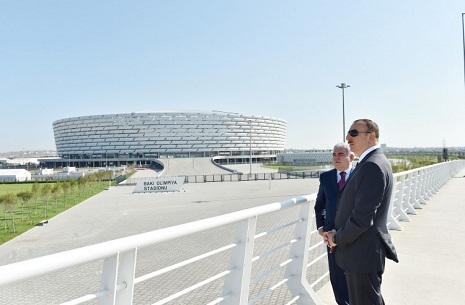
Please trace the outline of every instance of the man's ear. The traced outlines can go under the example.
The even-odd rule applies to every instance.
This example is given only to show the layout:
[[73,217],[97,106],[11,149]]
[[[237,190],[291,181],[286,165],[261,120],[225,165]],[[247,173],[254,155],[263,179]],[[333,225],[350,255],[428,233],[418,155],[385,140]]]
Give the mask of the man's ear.
[[352,162],[354,159],[354,154],[355,153],[351,152],[349,158],[350,158],[350,162]]

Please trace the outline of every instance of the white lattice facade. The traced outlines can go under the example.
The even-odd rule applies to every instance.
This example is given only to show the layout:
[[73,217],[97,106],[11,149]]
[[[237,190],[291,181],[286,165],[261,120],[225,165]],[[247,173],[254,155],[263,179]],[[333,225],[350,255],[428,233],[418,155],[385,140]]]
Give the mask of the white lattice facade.
[[327,151],[321,151],[307,152],[295,153],[297,152],[289,153],[281,153],[277,154],[276,161],[279,163],[284,164],[288,163],[289,164],[298,166],[305,165],[314,165],[332,163],[332,149]]
[[135,158],[190,157],[249,155],[251,150],[255,154],[276,154],[284,149],[287,123],[283,120],[275,118],[222,112],[169,111],[171,112],[142,112],[85,116],[62,119],[54,122],[53,127],[57,151],[60,156],[71,159],[118,158],[124,157]]

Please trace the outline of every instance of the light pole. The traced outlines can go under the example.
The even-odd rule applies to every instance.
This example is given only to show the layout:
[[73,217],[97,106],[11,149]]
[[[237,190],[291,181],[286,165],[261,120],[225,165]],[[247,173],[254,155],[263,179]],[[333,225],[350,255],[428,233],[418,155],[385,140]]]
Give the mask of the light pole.
[[464,25],[465,21],[464,16],[465,18],[465,13],[462,13],[462,34],[463,44],[464,60],[464,85],[465,83],[465,29]]
[[250,146],[250,178],[252,175],[252,124],[250,119],[249,122],[250,131],[249,129]]
[[342,89],[342,106],[343,124],[343,141],[344,143],[346,138],[345,127],[345,110],[344,93],[344,89],[351,87],[345,83],[340,83],[342,84],[335,86],[337,87],[341,89]]

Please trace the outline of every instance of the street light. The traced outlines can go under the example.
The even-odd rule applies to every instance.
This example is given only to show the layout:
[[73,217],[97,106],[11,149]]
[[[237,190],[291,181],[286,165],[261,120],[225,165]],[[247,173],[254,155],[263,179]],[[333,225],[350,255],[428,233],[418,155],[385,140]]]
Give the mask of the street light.
[[250,147],[250,178],[252,175],[252,120],[247,120],[249,121],[249,125],[250,129],[249,131]]
[[337,87],[341,89],[342,89],[342,105],[343,123],[343,141],[344,143],[346,138],[345,127],[345,115],[344,98],[344,90],[345,88],[349,88],[351,86],[344,83],[340,83],[342,84],[335,86]]
[[464,59],[464,85],[465,83],[465,29],[464,25],[465,21],[464,16],[465,18],[465,13],[462,13],[462,35],[463,43]]

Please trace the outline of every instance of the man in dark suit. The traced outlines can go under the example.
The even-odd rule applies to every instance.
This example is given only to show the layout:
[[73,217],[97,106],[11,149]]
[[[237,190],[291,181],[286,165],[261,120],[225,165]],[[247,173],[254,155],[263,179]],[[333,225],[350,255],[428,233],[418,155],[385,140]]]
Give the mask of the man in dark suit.
[[[337,208],[337,200],[339,191],[350,176],[351,166],[354,156],[350,151],[350,146],[346,143],[340,143],[335,145],[333,149],[332,160],[335,169],[325,172],[320,175],[320,183],[314,208],[317,228],[320,235],[325,239],[324,232],[329,232],[335,228],[334,224]],[[333,252],[328,248],[328,261],[330,280],[337,304],[342,305],[349,305],[349,295],[344,270],[337,266]]]
[[338,209],[335,220],[335,230],[326,234],[328,245],[336,248],[334,252],[337,264],[345,271],[349,292],[350,304],[355,305],[380,305],[385,304],[381,292],[382,275],[384,271],[386,257],[398,262],[398,258],[387,227],[387,217],[390,212],[390,202],[394,180],[391,167],[387,159],[378,147],[379,139],[379,127],[374,121],[367,119],[355,120],[351,126],[346,138],[353,152],[359,157],[359,161],[339,195],[338,204]]

